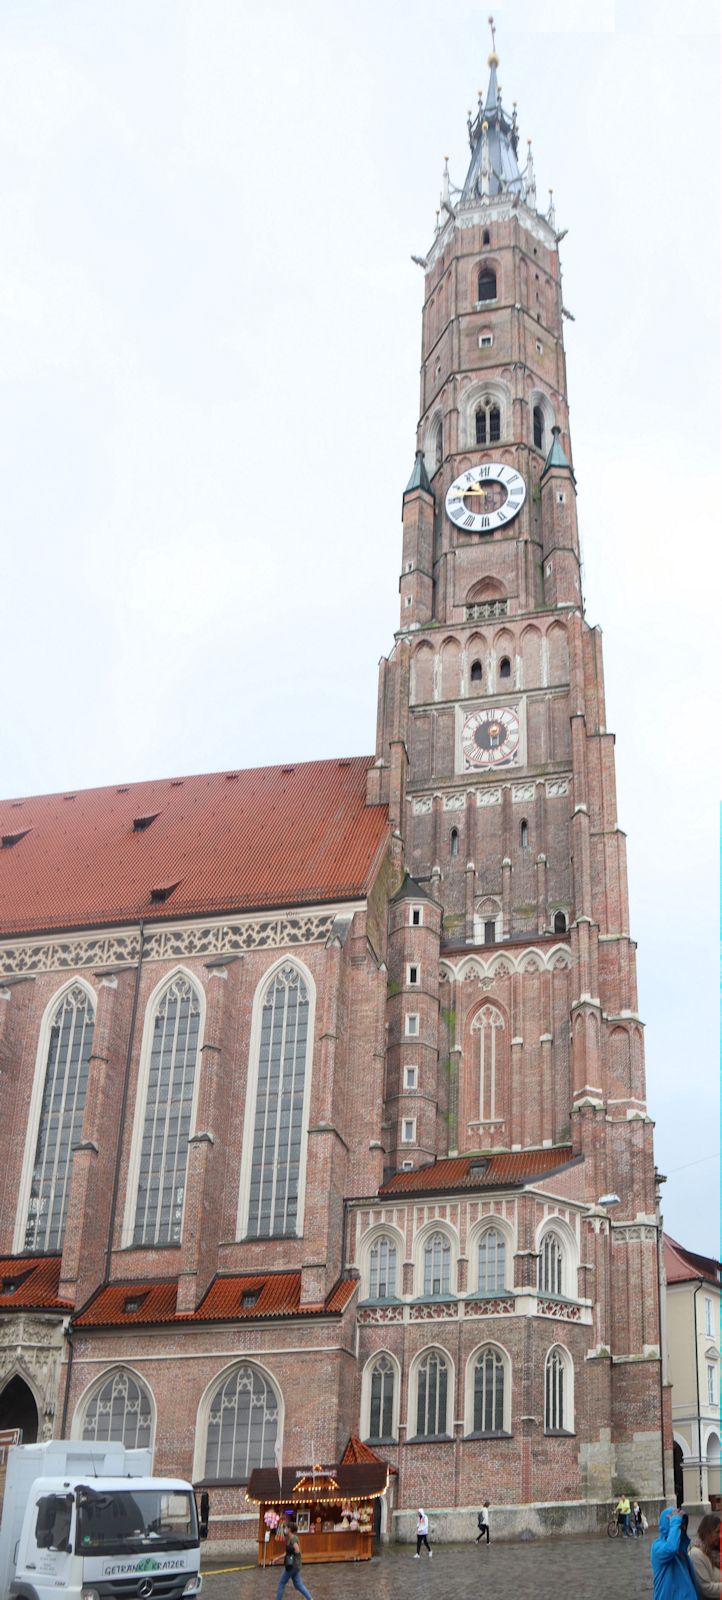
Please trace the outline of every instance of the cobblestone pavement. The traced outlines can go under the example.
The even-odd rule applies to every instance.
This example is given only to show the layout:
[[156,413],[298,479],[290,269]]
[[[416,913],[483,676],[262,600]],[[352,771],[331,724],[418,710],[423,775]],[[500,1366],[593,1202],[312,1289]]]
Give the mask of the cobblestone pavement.
[[[594,1537],[542,1540],[529,1543],[491,1543],[489,1547],[438,1545],[431,1562],[423,1551],[419,1562],[413,1559],[413,1547],[393,1546],[368,1562],[307,1565],[301,1574],[314,1600],[399,1600],[485,1600],[539,1600],[650,1600],[652,1589],[650,1561],[650,1538],[611,1540],[604,1534]],[[203,1600],[274,1600],[280,1568],[265,1571],[253,1568],[227,1572],[205,1571]],[[297,1600],[291,1583],[284,1590],[284,1600]]]

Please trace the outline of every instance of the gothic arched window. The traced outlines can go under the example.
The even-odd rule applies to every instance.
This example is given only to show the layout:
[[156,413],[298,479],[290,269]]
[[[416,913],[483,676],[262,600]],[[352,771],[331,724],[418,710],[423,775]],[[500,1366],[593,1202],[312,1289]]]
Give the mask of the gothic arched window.
[[499,664],[499,675],[500,679],[508,679],[511,675],[511,662],[509,657],[503,657]]
[[479,1353],[474,1366],[474,1405],[473,1428],[475,1433],[499,1433],[504,1431],[504,1361],[499,1351],[490,1346]]
[[479,1083],[478,1118],[481,1123],[498,1120],[503,1086],[501,1081],[504,1067],[505,1027],[503,1016],[495,1006],[485,1004],[472,1021],[472,1032],[479,1037],[478,1061],[479,1065]]
[[23,1248],[27,1251],[59,1251],[62,1246],[74,1147],[80,1139],[87,1091],[88,1069],[93,1040],[94,1012],[92,1001],[84,988],[75,984],[60,999],[52,1015],[39,1123],[28,1205]]
[[443,1232],[435,1232],[427,1239],[424,1250],[423,1295],[446,1295],[450,1294],[451,1251],[449,1239]]
[[478,293],[477,297],[479,302],[488,301],[495,299],[497,295],[497,285],[496,274],[494,270],[488,267],[483,267],[478,274],[478,280],[477,287]]
[[482,682],[482,662],[476,659],[471,665],[470,676],[470,680],[472,684],[477,684]]
[[572,1402],[572,1380],[571,1365],[568,1353],[555,1346],[548,1354],[545,1365],[544,1422],[545,1430],[553,1432],[564,1431],[571,1431],[573,1427]]
[[459,837],[458,830],[455,828],[451,830],[450,839],[450,854],[452,858],[458,857],[459,851]]
[[394,1242],[385,1235],[374,1239],[369,1256],[369,1298],[384,1300],[394,1297],[396,1290],[397,1251]]
[[542,1242],[539,1260],[538,1284],[540,1292],[560,1297],[564,1292],[564,1253],[562,1244],[556,1233],[550,1231],[545,1234]]
[[249,1365],[241,1365],[228,1375],[215,1391],[209,1407],[204,1477],[211,1480],[239,1480],[245,1482],[253,1468],[273,1466],[279,1414],[278,1398],[271,1384],[259,1370]]
[[554,925],[553,923],[554,932],[558,934],[562,934],[567,932],[567,921],[566,914],[563,912],[557,911],[554,916]]
[[541,406],[535,405],[533,408],[533,439],[535,447],[541,451],[544,447],[544,415]]
[[375,1442],[390,1441],[393,1437],[394,1399],[395,1369],[393,1363],[388,1355],[382,1354],[374,1362],[371,1373],[370,1388],[369,1436]]
[[128,1449],[147,1448],[151,1445],[152,1409],[150,1397],[144,1386],[126,1369],[118,1369],[111,1374],[92,1395],[85,1408],[82,1427],[82,1437],[84,1441],[102,1442],[109,1441],[122,1443]]
[[495,1294],[504,1293],[506,1272],[506,1248],[504,1234],[497,1228],[491,1227],[484,1230],[479,1240],[478,1253],[478,1289],[480,1294]]
[[266,989],[262,1006],[256,1094],[254,1111],[247,1233],[249,1237],[293,1235],[297,1232],[304,1112],[309,1050],[309,993],[298,968],[289,964],[277,971]]
[[447,1412],[448,1366],[443,1356],[439,1352],[431,1350],[423,1357],[417,1370],[416,1436],[421,1437],[437,1437],[447,1432]]
[[180,1242],[185,1189],[188,1143],[190,1134],[198,1053],[201,1006],[197,991],[189,979],[180,974],[171,981],[156,1003],[151,1046],[132,1243],[136,1245],[164,1245]]
[[483,403],[477,409],[475,415],[475,435],[477,444],[482,444],[497,442],[501,436],[501,413],[498,405]]
[[522,820],[520,827],[520,845],[522,850],[528,849],[529,843],[529,835],[528,824],[526,820]]

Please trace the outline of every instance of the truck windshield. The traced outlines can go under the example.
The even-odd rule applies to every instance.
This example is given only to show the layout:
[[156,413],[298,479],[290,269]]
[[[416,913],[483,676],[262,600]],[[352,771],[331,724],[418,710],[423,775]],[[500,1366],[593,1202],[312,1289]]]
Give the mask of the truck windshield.
[[83,1554],[130,1554],[138,1552],[190,1548],[198,1543],[197,1517],[194,1497],[188,1492],[161,1489],[95,1490],[87,1485],[77,1489],[77,1517],[76,1552]]

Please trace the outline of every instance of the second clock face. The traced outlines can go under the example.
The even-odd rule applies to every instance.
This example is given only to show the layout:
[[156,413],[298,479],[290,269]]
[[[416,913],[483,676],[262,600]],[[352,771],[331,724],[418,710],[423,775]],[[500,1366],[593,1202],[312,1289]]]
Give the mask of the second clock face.
[[488,462],[472,467],[456,479],[448,490],[445,503],[447,515],[466,534],[490,534],[516,516],[524,502],[526,494],[524,479],[516,470],[504,463]]
[[511,707],[493,707],[475,711],[464,720],[461,735],[461,744],[465,768],[469,770],[491,768],[513,761],[518,753],[520,734],[518,713]]

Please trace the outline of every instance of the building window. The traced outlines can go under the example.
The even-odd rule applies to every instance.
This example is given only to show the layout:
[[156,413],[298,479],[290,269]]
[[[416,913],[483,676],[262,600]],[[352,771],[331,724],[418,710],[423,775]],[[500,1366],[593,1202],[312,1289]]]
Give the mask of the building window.
[[389,1441],[393,1439],[394,1387],[395,1373],[393,1361],[385,1354],[377,1358],[372,1368],[370,1390],[370,1416],[369,1437],[376,1442]]
[[416,1118],[404,1118],[402,1121],[402,1143],[414,1143],[416,1139]]
[[555,934],[563,934],[567,932],[567,920],[565,912],[557,911],[554,916],[553,930]]
[[505,1237],[499,1230],[492,1227],[485,1230],[480,1237],[478,1249],[478,1293],[495,1295],[504,1292],[506,1268],[505,1255]]
[[479,348],[490,348],[493,344],[493,335],[490,333],[481,333],[478,338],[478,342]]
[[474,1411],[473,1428],[475,1433],[500,1433],[504,1431],[504,1364],[501,1354],[493,1348],[488,1348],[480,1352],[475,1364],[474,1373]]
[[304,1129],[304,1113],[309,1065],[309,993],[298,969],[288,964],[275,974],[265,993],[262,1005],[257,1084],[254,1114],[247,1236],[293,1235],[297,1233]]
[[450,839],[450,856],[454,858],[458,857],[459,851],[459,837],[458,830],[455,828],[451,830]]
[[444,1358],[437,1351],[430,1351],[420,1362],[417,1374],[417,1406],[416,1429],[417,1437],[436,1437],[447,1434],[447,1404],[448,1368]]
[[414,964],[409,964],[407,968],[407,982],[409,986],[419,986],[420,982],[420,969],[418,965]]
[[188,1144],[191,1129],[201,1010],[198,994],[187,978],[178,975],[157,1001],[154,1019],[147,1090],[145,1106],[132,1243],[140,1246],[179,1243],[181,1236]]
[[482,664],[479,660],[475,660],[471,665],[470,680],[472,684],[479,684],[482,680]]
[[544,419],[542,409],[538,406],[534,406],[533,411],[533,438],[535,447],[543,451],[544,435]]
[[705,1297],[704,1302],[704,1329],[706,1337],[713,1337],[712,1306],[712,1301],[710,1297]]
[[482,236],[482,244],[487,246],[490,242],[490,233],[488,229],[484,229]]
[[520,827],[520,846],[522,850],[527,850],[529,845],[529,832],[527,820],[522,820]]
[[472,1033],[479,1036],[479,1121],[484,1122],[496,1120],[504,1042],[504,1019],[496,1007],[486,1004],[476,1015],[472,1023]]
[[242,1365],[229,1374],[214,1393],[209,1410],[204,1476],[208,1480],[238,1480],[245,1483],[253,1468],[273,1466],[279,1414],[278,1400],[275,1391],[262,1373],[252,1366]]
[[544,1420],[545,1430],[550,1432],[571,1431],[572,1426],[571,1405],[571,1383],[565,1354],[557,1348],[549,1352],[545,1365],[545,1401]]
[[509,679],[511,676],[511,662],[509,657],[503,657],[499,664],[499,675],[500,679]]
[[407,1014],[405,1018],[405,1033],[407,1037],[417,1037],[419,1033],[419,1014]]
[[496,274],[494,270],[485,266],[480,271],[478,277],[478,302],[490,301],[496,299],[497,293],[497,285]]
[[121,1369],[115,1371],[97,1388],[86,1406],[82,1426],[83,1441],[104,1442],[109,1441],[121,1443],[128,1449],[151,1447],[152,1409],[149,1393],[129,1371]]
[[538,1286],[541,1293],[557,1296],[562,1296],[564,1292],[564,1252],[558,1236],[552,1232],[548,1232],[543,1238],[539,1260]]
[[496,919],[488,919],[484,921],[484,944],[489,945],[496,943]]
[[396,1245],[385,1235],[374,1240],[369,1257],[369,1295],[370,1299],[386,1300],[394,1297],[396,1288],[396,1270],[397,1256]]
[[81,985],[74,985],[60,999],[52,1016],[38,1131],[28,1205],[23,1247],[27,1252],[59,1251],[62,1247],[74,1147],[81,1137],[87,1089],[88,1067],[93,1042],[94,1010],[90,997]]
[[475,416],[475,435],[476,443],[482,445],[499,441],[501,434],[501,414],[500,409],[497,405],[485,404],[477,409]]
[[716,1405],[716,1370],[713,1364],[707,1362],[707,1397],[708,1405],[712,1406]]
[[424,1265],[423,1292],[425,1296],[438,1295],[446,1295],[450,1294],[451,1249],[448,1237],[440,1232],[436,1232],[427,1239],[424,1249]]
[[418,1067],[415,1065],[406,1065],[404,1068],[404,1088],[407,1090],[416,1090],[418,1081]]
[[423,921],[422,914],[422,907],[412,907],[410,915],[410,926],[421,926]]

